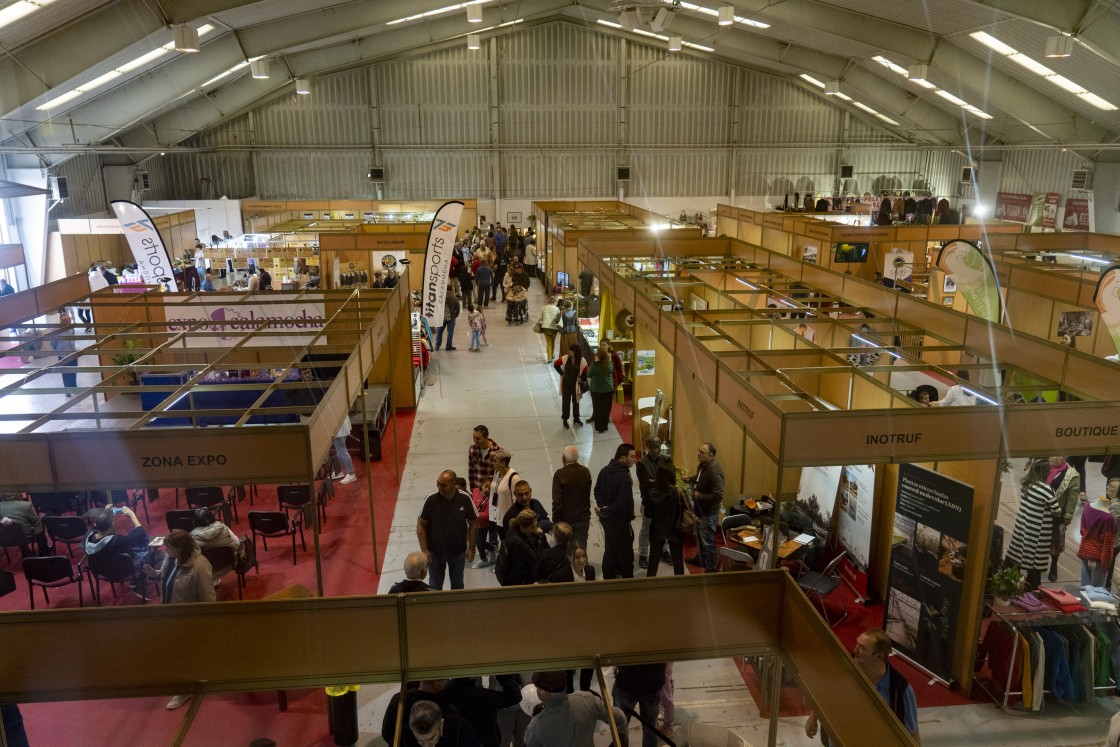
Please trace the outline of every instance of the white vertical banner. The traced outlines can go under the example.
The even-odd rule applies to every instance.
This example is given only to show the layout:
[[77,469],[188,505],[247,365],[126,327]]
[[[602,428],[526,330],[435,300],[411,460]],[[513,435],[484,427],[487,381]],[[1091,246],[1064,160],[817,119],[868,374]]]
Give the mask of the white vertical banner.
[[429,231],[421,289],[423,314],[432,328],[443,326],[447,288],[449,279],[449,269],[452,253],[457,236],[457,228],[460,222],[464,206],[461,201],[450,201],[443,204],[436,212]]
[[174,279],[173,267],[164,243],[150,216],[138,205],[130,201],[116,200],[111,203],[146,285],[162,285],[165,291],[177,291],[178,287]]

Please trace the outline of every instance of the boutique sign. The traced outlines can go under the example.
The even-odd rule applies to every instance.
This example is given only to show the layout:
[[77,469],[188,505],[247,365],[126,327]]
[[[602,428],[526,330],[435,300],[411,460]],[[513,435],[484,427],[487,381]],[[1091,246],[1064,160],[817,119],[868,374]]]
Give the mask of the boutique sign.
[[[184,343],[189,347],[231,347],[248,333],[258,329],[262,334],[245,342],[246,346],[305,345],[324,328],[326,320],[323,302],[223,304],[207,303],[201,300],[167,308],[168,331],[176,333],[191,331],[217,333],[217,336],[187,336]],[[212,293],[204,301],[213,298]]]

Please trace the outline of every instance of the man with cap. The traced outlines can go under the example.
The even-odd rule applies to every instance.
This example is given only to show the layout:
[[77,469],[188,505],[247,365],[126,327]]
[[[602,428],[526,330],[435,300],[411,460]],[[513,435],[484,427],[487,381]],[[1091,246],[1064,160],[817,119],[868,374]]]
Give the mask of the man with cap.
[[[638,539],[639,563],[639,568],[646,569],[648,565],[649,550],[650,526],[652,514],[652,508],[649,503],[649,494],[655,480],[662,442],[656,436],[652,436],[646,440],[647,450],[635,466],[635,471],[639,487],[642,509],[642,523]],[[662,548],[655,548],[655,552],[660,552]]]
[[535,672],[532,681],[541,704],[525,732],[525,747],[582,747],[593,743],[597,722],[609,723],[608,719],[613,718],[623,746],[629,745],[625,714],[616,706],[611,713],[602,698],[589,691],[566,693],[567,679],[564,671]]

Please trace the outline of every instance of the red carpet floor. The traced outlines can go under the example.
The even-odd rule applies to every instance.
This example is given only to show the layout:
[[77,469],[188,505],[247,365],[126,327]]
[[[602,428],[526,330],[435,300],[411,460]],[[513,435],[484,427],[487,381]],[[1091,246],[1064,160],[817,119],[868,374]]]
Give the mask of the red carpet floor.
[[[21,706],[31,745],[69,745],[73,747],[115,747],[119,745],[165,745],[171,743],[188,708],[166,711],[167,697],[33,704]],[[192,725],[186,745],[246,745],[264,735],[283,745],[315,747],[334,743],[328,734],[325,693],[320,689],[288,691],[288,711],[280,713],[275,692],[208,695]],[[336,485],[336,497],[327,503],[327,518],[321,530],[324,588],[327,596],[369,595],[376,593],[380,575],[374,567],[373,542],[366,491],[366,464],[355,458],[355,470],[359,480],[347,486]],[[297,583],[316,589],[312,539],[308,530],[308,553],[297,547],[298,563],[292,566],[291,543],[273,542],[266,552],[258,540],[259,575],[250,571],[244,599],[259,599]],[[382,444],[382,461],[372,463],[374,521],[379,560],[384,556],[398,494],[391,422]],[[252,508],[276,509],[276,486],[262,486],[251,508],[247,500],[239,505],[240,521],[232,527],[238,535],[248,534],[247,512]],[[151,535],[166,533],[165,512],[175,507],[174,490],[162,490],[159,499],[149,505],[151,523],[145,522]],[[17,590],[0,600],[0,610],[28,609],[26,586],[19,567],[18,550],[7,567],[17,576]],[[175,650],[186,656],[205,656],[205,642],[169,642],[171,657],[153,654],[153,666],[172,666]],[[397,414],[397,435],[402,469],[414,422],[414,412]],[[78,602],[74,586],[51,592],[51,607],[76,607]],[[107,584],[103,586],[103,606],[140,603],[126,591],[113,598]],[[228,576],[219,590],[218,599],[237,601],[236,581]],[[127,634],[119,643],[104,642],[106,666],[112,666],[113,645],[127,645]],[[41,593],[37,592],[36,608],[43,609]]]

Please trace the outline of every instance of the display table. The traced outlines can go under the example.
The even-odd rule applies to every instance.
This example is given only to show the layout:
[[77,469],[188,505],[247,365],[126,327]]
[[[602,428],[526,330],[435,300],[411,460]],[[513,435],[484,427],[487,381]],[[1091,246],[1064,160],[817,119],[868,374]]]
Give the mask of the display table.
[[[762,546],[762,538],[758,527],[748,526],[730,533],[728,537],[733,541],[759,552]],[[801,550],[813,540],[811,535],[802,535],[782,542],[779,548],[779,559],[786,559]]]
[[[215,410],[213,409],[247,411],[275,379],[266,372],[241,371],[242,375],[228,377],[214,373],[196,384],[167,409],[169,411]],[[198,417],[157,417],[147,424],[153,427],[231,425],[239,421],[240,415],[222,415]],[[193,376],[192,371],[163,374],[140,374],[141,386],[181,386]],[[285,424],[296,423],[300,420],[296,414],[254,415],[247,422],[251,424]],[[144,410],[150,411],[161,405],[172,393],[167,391],[149,392],[141,391],[141,405]],[[274,391],[264,402],[263,407],[292,407],[293,403],[285,391]],[[285,382],[299,382],[299,370],[293,369],[287,375]],[[226,385],[241,385],[235,389],[209,388]]]
[[365,445],[363,440],[365,432],[364,424],[368,424],[370,461],[381,461],[381,439],[393,411],[391,392],[389,384],[376,384],[367,386],[365,393],[365,412],[350,413],[351,437],[362,445],[358,458],[365,458]]

